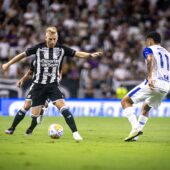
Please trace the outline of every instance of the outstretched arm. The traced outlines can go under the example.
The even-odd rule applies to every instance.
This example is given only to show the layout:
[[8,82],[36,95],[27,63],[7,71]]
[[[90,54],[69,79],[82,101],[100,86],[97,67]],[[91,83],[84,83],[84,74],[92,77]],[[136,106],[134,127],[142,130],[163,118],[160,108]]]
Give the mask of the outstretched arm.
[[75,54],[76,57],[83,58],[94,57],[98,57],[103,55],[103,53],[101,52],[90,53],[84,52],[78,52],[78,50]]
[[26,53],[24,52],[19,54],[13,58],[8,62],[7,63],[2,65],[3,72],[4,71],[5,71],[13,64],[19,61],[25,57],[26,57]]
[[32,78],[33,72],[30,68],[27,73],[17,82],[17,87],[21,87],[26,81]]
[[150,53],[150,56],[149,54],[146,60],[147,67],[148,79],[148,83],[151,88],[154,88],[152,77],[153,63],[153,57]]

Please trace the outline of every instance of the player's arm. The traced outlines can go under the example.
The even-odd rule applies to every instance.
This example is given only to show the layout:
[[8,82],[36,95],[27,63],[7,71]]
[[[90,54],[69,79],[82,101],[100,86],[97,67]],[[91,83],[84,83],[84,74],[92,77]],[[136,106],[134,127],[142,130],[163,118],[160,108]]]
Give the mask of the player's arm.
[[80,58],[96,57],[98,57],[103,55],[103,53],[102,52],[98,52],[90,53],[79,51],[75,51],[75,50],[70,48],[66,46],[63,46],[65,52],[65,56],[75,57],[73,56]]
[[37,49],[39,48],[41,43],[39,44],[38,44],[26,49],[26,51],[17,55],[8,62],[7,63],[2,65],[3,72],[4,71],[5,71],[13,64],[21,60],[26,57],[31,55],[36,54]]
[[21,87],[25,82],[32,78],[33,74],[33,72],[30,68],[27,73],[17,82],[17,87]]
[[150,88],[154,88],[152,77],[153,64],[153,60],[154,56],[153,58],[153,52],[151,48],[146,47],[145,49],[144,47],[143,54],[147,67],[147,75],[148,73],[147,77],[148,81],[148,86],[149,84]]
[[148,55],[146,60],[147,68],[147,72],[148,76],[147,74],[148,80],[148,85],[152,88],[154,88],[152,77],[153,63],[153,55],[151,54],[149,55]]
[[58,73],[59,83],[62,79],[62,71],[60,71],[59,75]]
[[5,71],[13,64],[21,60],[27,56],[25,52],[24,52],[22,53],[21,53],[17,55],[8,62],[7,63],[2,65],[2,67],[3,71]]
[[92,53],[83,52],[79,51],[81,52],[77,51],[75,53],[76,58],[77,57],[82,58],[95,57],[93,58],[98,57],[103,55],[103,53],[102,52],[98,52]]

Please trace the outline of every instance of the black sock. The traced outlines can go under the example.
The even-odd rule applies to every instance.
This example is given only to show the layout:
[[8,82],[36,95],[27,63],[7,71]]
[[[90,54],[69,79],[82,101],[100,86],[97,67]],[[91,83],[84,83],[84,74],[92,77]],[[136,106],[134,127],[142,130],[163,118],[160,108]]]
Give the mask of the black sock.
[[72,115],[68,109],[66,109],[61,112],[64,117],[66,122],[70,128],[72,132],[78,131],[77,130],[77,129],[74,119],[73,115]]
[[40,115],[43,115],[44,113],[44,108],[42,108],[40,112]]
[[27,130],[29,129],[31,132],[33,131],[37,124],[37,117],[32,117],[32,121],[30,126]]
[[11,129],[15,130],[16,126],[20,123],[25,116],[26,113],[27,112],[20,109],[17,113],[13,121],[12,125],[10,129]]

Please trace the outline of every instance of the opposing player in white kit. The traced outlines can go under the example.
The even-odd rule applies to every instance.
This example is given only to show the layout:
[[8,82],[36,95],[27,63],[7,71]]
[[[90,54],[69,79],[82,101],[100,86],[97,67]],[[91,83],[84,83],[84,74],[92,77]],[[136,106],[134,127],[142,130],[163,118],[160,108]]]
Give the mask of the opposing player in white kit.
[[[143,134],[143,129],[148,119],[149,111],[152,107],[156,108],[160,105],[162,100],[166,97],[167,94],[170,90],[170,53],[164,48],[160,45],[161,39],[161,37],[159,33],[155,32],[152,32],[147,35],[146,40],[146,46],[147,46],[143,51],[143,55],[147,65],[147,79],[142,83],[133,89],[122,99],[121,103],[124,110],[124,116],[127,117],[132,127],[132,129],[128,137],[125,138],[125,141],[132,141],[137,139],[139,135]],[[137,118],[135,114],[135,110],[133,106],[133,104],[141,102],[142,101],[144,101],[141,114],[137,121]]]

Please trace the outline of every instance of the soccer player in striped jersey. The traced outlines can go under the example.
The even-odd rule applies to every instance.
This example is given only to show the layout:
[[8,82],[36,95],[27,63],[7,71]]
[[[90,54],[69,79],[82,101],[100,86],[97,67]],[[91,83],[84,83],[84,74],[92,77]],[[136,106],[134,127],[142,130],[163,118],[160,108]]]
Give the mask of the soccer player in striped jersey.
[[56,27],[48,27],[45,32],[45,42],[36,45],[29,48],[24,52],[16,56],[7,63],[2,66],[4,71],[8,69],[11,65],[30,55],[35,55],[36,62],[35,77],[33,81],[34,85],[32,89],[32,121],[30,127],[27,129],[26,134],[32,134],[33,131],[37,124],[37,118],[40,114],[41,108],[45,103],[46,99],[49,98],[53,103],[60,111],[71,130],[73,134],[73,138],[77,141],[81,141],[83,139],[78,132],[73,116],[69,110],[65,103],[64,97],[61,92],[59,88],[59,82],[58,84],[59,79],[58,74],[61,69],[64,57],[76,57],[80,58],[97,57],[103,54],[100,52],[91,53],[83,52],[76,51],[66,46],[57,43],[58,39],[58,33]]
[[[170,54],[165,48],[160,45],[161,41],[161,37],[159,33],[155,32],[152,32],[147,35],[146,40],[146,46],[147,46],[143,51],[143,55],[147,65],[147,79],[142,83],[133,89],[122,99],[121,103],[124,110],[124,114],[128,119],[132,127],[132,129],[129,135],[125,139],[125,141],[130,141],[137,140],[137,136],[141,135],[143,133],[143,129],[147,122],[149,114],[150,109],[153,107],[153,108],[157,108],[161,103],[161,102],[166,96],[170,90]],[[140,102],[144,101],[142,108],[141,114],[137,120],[135,113],[135,108],[134,110],[133,104],[135,104]]]

